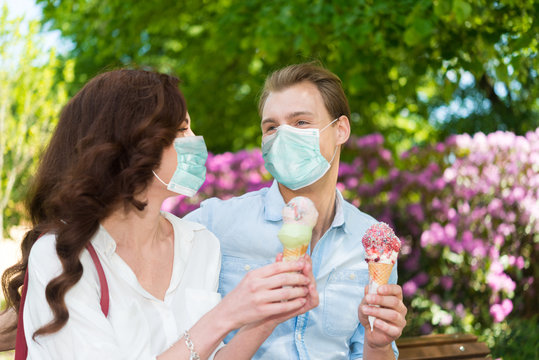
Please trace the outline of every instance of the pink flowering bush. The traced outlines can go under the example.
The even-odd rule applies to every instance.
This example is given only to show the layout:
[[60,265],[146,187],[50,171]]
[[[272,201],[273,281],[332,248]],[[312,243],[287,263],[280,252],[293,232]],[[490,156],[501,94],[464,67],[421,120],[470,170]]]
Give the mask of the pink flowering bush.
[[535,314],[537,290],[534,275],[539,273],[539,266],[531,260],[537,257],[539,238],[539,129],[520,137],[508,132],[452,136],[442,143],[423,148],[414,148],[398,157],[388,157],[380,135],[350,140],[348,148],[360,155],[351,163],[342,165],[340,171],[340,185],[344,194],[363,210],[390,224],[403,241],[403,253],[400,259],[400,281],[410,312],[407,334],[450,331],[481,332],[515,312],[521,316]]
[[[384,138],[378,134],[350,139],[343,153],[346,161],[341,162],[338,187],[346,198],[363,211],[392,226],[403,242],[402,253],[399,262],[399,278],[409,310],[406,333],[414,335],[419,333],[464,331],[482,334],[501,330],[509,316],[526,316],[536,313],[537,281],[539,266],[533,259],[537,258],[539,247],[539,129],[520,137],[508,132],[453,136],[435,145],[413,148],[403,154],[394,154],[384,147]],[[215,196],[226,198],[271,185],[271,176],[267,173],[259,150],[210,155],[207,163],[208,173],[206,182],[197,196],[191,199],[179,197],[168,201],[164,207],[182,216],[196,207],[202,199]]]

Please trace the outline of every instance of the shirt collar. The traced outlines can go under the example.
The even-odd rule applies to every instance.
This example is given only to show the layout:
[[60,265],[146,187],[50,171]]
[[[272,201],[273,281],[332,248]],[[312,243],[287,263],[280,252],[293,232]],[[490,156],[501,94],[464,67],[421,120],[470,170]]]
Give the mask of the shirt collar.
[[282,221],[282,210],[285,205],[284,200],[279,190],[277,181],[274,180],[270,188],[266,194],[265,199],[264,207],[265,211],[265,220],[270,221]]
[[116,243],[114,240],[102,225],[100,224],[97,232],[92,239],[91,242],[95,249],[102,254],[108,257],[112,255],[116,249]]
[[[279,190],[278,183],[275,179],[265,197],[264,206],[265,220],[274,222],[282,220],[282,210],[285,204],[284,200]],[[345,220],[343,204],[344,200],[341,193],[336,188],[336,212],[331,227],[339,227],[343,226],[344,231],[346,232]]]
[[344,210],[344,199],[342,196],[341,192],[337,189],[336,190],[336,211],[334,219],[332,223],[331,227],[342,227],[345,232],[348,233],[346,226]]

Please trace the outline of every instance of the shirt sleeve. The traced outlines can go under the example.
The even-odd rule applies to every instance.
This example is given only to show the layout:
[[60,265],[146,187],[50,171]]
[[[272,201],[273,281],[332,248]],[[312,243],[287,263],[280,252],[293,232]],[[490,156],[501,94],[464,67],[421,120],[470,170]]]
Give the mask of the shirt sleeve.
[[209,230],[213,233],[213,227],[212,214],[215,207],[221,200],[215,198],[211,198],[202,202],[199,208],[191,212],[184,216],[184,219],[189,221],[198,223],[203,225]]
[[187,214],[182,218],[184,219],[193,222],[199,223],[205,225],[206,227],[206,225],[203,220],[203,210],[200,206],[199,208]]
[[[364,341],[365,329],[360,323],[356,329],[353,335],[350,340],[350,359],[357,360],[363,359],[363,349]],[[396,263],[392,270],[392,272],[388,281],[389,284],[396,284],[398,276],[397,272],[398,264]],[[397,360],[399,355],[398,349],[395,342],[392,342],[392,348]]]
[[[221,255],[219,242],[213,233],[207,230],[202,230],[202,236],[207,240],[203,243],[198,243],[194,246],[201,245],[201,247],[194,247],[191,256],[200,258],[198,262],[205,266],[196,273],[200,276],[205,269],[206,279],[202,282],[211,286],[207,289],[194,289],[190,288],[186,289],[186,294],[189,298],[187,305],[189,316],[194,316],[193,324],[218,304],[221,300],[221,294],[217,293],[218,288],[221,263]],[[221,342],[210,356],[208,360],[213,360],[216,354],[225,344]],[[197,221],[190,219],[186,219],[190,221]]]
[[[88,267],[94,265],[88,254],[83,262],[84,273],[81,279],[66,293],[65,300],[69,315],[67,323],[57,332],[33,338],[34,332],[51,321],[54,317],[45,296],[45,289],[49,282],[62,273],[62,266],[56,254],[54,235],[45,235],[32,248],[29,259],[28,274],[29,278],[27,294],[23,316],[25,335],[28,346],[28,359],[119,359],[124,357],[115,341],[115,335],[111,325],[100,308],[100,296],[98,278]],[[149,356],[144,359],[153,358]]]

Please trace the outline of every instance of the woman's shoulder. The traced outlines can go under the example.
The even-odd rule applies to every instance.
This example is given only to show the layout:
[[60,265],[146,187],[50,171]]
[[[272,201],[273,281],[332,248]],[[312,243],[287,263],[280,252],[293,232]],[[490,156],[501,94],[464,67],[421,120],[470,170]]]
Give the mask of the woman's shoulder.
[[56,251],[56,235],[53,233],[48,233],[39,237],[33,245],[30,251],[28,262],[28,266],[30,270],[44,275],[47,274],[58,274],[62,271],[62,266]]
[[[57,252],[56,247],[57,241],[55,233],[48,233],[41,236],[33,245],[30,252],[28,262],[28,270],[32,277],[37,278],[41,281],[46,283],[59,275],[63,272],[63,267]],[[94,267],[90,256],[84,249],[80,255],[80,261],[84,269],[90,265]],[[92,278],[91,282],[95,282],[95,278],[94,274],[84,271],[83,278]]]

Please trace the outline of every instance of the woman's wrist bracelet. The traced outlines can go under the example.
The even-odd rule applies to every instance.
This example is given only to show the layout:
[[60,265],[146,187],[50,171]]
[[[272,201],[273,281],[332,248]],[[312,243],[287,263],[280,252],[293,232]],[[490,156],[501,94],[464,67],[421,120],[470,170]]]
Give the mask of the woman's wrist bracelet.
[[190,335],[188,331],[186,330],[183,335],[183,338],[184,336],[186,346],[190,352],[190,356],[189,359],[192,360],[200,360],[200,358],[198,354],[195,350],[194,345],[190,337]]

